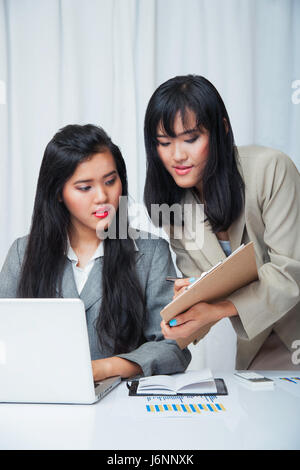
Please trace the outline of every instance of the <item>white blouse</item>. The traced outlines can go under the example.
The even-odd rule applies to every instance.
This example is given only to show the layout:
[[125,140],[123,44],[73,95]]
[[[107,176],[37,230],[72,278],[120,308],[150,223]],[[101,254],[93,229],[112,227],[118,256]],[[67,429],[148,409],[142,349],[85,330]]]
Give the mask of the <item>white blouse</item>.
[[103,242],[99,244],[94,254],[84,268],[78,267],[77,265],[79,260],[76,254],[68,241],[68,249],[67,256],[72,262],[72,266],[77,290],[80,295],[91,271],[94,265],[96,259],[104,255],[104,251]]
[[[72,266],[77,290],[80,295],[91,271],[97,258],[104,256],[104,242],[100,242],[94,254],[84,268],[78,267],[77,265],[79,260],[76,254],[72,248],[68,238],[68,248],[67,255],[68,259],[72,261]],[[135,240],[133,240],[134,246],[135,251],[139,251]]]

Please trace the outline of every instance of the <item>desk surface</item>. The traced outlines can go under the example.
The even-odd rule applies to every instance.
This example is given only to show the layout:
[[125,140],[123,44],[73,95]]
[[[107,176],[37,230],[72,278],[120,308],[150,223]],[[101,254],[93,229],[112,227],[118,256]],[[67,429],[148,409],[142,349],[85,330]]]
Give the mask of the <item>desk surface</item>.
[[[290,382],[281,378],[300,376],[300,371],[264,371],[264,375],[275,379],[276,384],[273,391],[251,391],[236,380],[231,373],[213,374],[217,377],[224,377],[229,393],[228,397],[219,397],[214,402],[207,398],[202,398],[201,403],[216,404],[199,413],[187,413],[169,414],[162,412],[147,412],[146,403],[154,404],[143,397],[129,397],[125,382],[121,384],[102,400],[93,405],[53,405],[31,404],[0,404],[0,449],[102,449],[115,450],[150,449],[155,450],[238,449],[300,449],[300,381]],[[163,403],[170,403],[165,398]]]

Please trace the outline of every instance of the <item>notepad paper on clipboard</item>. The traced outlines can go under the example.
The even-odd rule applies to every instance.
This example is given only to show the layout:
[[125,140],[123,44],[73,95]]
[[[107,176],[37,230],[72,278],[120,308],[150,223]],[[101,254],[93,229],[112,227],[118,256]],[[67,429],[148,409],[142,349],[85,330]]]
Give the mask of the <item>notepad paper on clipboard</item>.
[[[210,303],[224,299],[237,290],[245,286],[258,279],[258,273],[257,269],[253,242],[249,242],[248,244],[242,245],[229,256],[215,266],[209,271],[203,274],[201,277],[169,303],[160,313],[164,321],[168,322],[179,314],[184,312],[196,304],[201,301]],[[188,338],[181,338],[177,339],[177,343],[182,350],[192,342],[196,342],[201,335],[203,327]]]

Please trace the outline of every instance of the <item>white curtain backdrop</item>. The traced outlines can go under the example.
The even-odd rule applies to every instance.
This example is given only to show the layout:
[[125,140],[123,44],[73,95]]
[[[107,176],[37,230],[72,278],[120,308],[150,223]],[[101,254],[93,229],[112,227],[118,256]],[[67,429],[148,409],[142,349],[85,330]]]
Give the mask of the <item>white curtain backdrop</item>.
[[[127,163],[130,193],[134,202],[142,203],[145,169],[145,157],[143,141],[143,121],[146,105],[152,93],[159,84],[175,75],[193,73],[205,76],[216,86],[223,98],[231,119],[237,145],[255,143],[274,147],[288,153],[300,169],[300,99],[293,99],[294,87],[300,76],[300,1],[295,0],[4,0],[0,1],[0,267],[3,262],[8,249],[15,238],[26,234],[29,230],[38,173],[45,146],[59,128],[70,123],[94,123],[102,126],[120,147]],[[193,360],[191,367],[208,365],[215,371],[234,367],[235,335],[229,321],[223,321],[214,327],[204,341],[192,348]],[[142,212],[132,215],[135,224],[148,229],[147,217]]]

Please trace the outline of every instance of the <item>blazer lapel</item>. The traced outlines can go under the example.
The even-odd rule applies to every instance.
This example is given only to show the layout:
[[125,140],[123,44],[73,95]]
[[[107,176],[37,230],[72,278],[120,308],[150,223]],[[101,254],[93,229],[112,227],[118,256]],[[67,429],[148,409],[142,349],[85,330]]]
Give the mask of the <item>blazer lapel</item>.
[[62,293],[64,298],[74,298],[79,297],[79,296],[76,285],[73,272],[72,263],[69,259],[67,259],[62,281]]
[[103,293],[102,292],[102,277],[103,257],[101,257],[96,259],[93,267],[83,288],[79,297],[84,302],[86,311],[89,308],[102,297]]
[[[240,245],[242,241],[244,231],[245,227],[245,207],[244,205],[242,211],[239,216],[229,228],[228,233],[231,244],[232,251],[236,250]],[[235,154],[238,170],[243,180],[244,182],[245,180],[243,174],[242,167],[240,159],[237,148],[235,148]]]
[[[187,246],[190,244],[192,239],[195,243],[195,248],[190,250],[189,251],[189,255],[197,260],[197,251],[200,250],[202,254],[206,259],[209,265],[214,266],[220,261],[226,258],[226,256],[221,247],[216,236],[212,231],[210,224],[205,218],[205,215],[201,204],[197,206],[198,216],[196,217],[194,212],[187,207],[185,211],[185,233],[188,235],[189,239],[185,238],[185,245]],[[191,209],[196,204],[200,204],[196,197],[191,190],[188,190],[184,199],[184,204],[190,205]],[[189,229],[191,226],[192,230]]]
[[[85,310],[89,309],[92,305],[101,299],[103,295],[102,286],[102,278],[103,264],[104,258],[100,257],[95,260],[94,265],[82,290],[80,296],[79,296],[85,305]],[[139,251],[136,246],[136,262],[144,254]]]
[[241,244],[245,227],[245,212],[244,207],[240,215],[236,221],[229,227],[228,232],[230,242],[232,251],[236,250]]
[[103,257],[96,259],[94,265],[82,290],[80,296],[77,290],[71,261],[67,259],[65,270],[63,275],[62,284],[62,293],[64,298],[79,298],[83,301],[85,306],[85,311],[89,308],[102,297],[102,288],[101,281],[102,271]]
[[[87,310],[96,302],[101,299],[103,295],[102,288],[102,282],[103,256],[97,258],[85,284],[79,296],[76,285],[72,266],[72,262],[68,259],[67,260],[62,282],[62,293],[64,298],[74,298],[78,297],[83,301],[85,306],[85,310]],[[136,263],[143,255],[136,245]]]
[[[205,218],[204,212],[202,206],[198,206],[201,213],[202,213],[200,217],[197,221],[197,231],[196,228],[196,219],[194,214],[185,226],[188,233],[191,226],[192,230],[189,234],[190,240],[194,240],[197,246],[210,265],[213,266],[226,257],[215,234],[212,231],[209,222]],[[232,251],[236,250],[242,242],[245,226],[245,208],[244,206],[241,213],[239,216],[229,228],[228,233]],[[187,190],[184,200],[184,204],[201,204],[192,190]],[[238,170],[245,182],[241,163],[237,147],[235,150],[235,154]],[[189,250],[189,255],[193,258],[197,259],[197,251],[193,250]],[[189,241],[185,241],[186,246]]]

